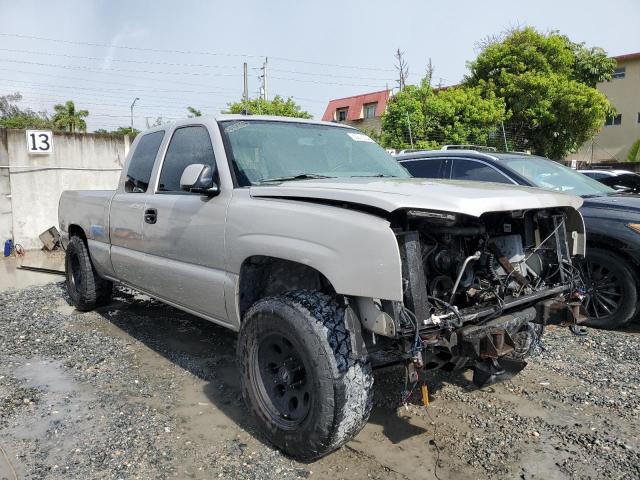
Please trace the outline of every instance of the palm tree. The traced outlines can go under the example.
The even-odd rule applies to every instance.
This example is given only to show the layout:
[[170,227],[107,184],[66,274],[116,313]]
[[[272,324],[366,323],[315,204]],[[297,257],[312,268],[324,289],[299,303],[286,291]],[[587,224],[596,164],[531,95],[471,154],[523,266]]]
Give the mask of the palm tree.
[[86,132],[86,123],[83,117],[87,117],[90,113],[86,110],[82,110],[76,111],[75,105],[73,101],[69,100],[64,105],[60,104],[54,105],[55,114],[52,119],[55,126],[69,132],[74,133],[78,131]]
[[189,113],[188,117],[190,118],[203,116],[202,115],[202,112],[199,110],[191,106],[189,106],[188,105],[187,110]]

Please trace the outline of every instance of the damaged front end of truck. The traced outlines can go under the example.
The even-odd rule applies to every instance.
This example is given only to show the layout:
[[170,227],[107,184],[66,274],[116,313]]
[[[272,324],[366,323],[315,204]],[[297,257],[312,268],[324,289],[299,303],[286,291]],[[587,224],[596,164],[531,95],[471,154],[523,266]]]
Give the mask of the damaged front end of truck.
[[582,216],[572,206],[483,213],[478,217],[457,213],[412,209],[399,210],[393,213],[391,225],[397,239],[402,265],[403,302],[356,298],[354,308],[364,329],[362,349],[366,350],[375,368],[405,362],[410,382],[418,381],[420,371],[434,369],[454,370],[472,367],[474,384],[483,385],[500,379],[506,366],[524,368],[526,357],[536,350],[546,325],[576,325],[586,319],[581,306],[583,287],[578,269],[573,265],[573,257],[585,255],[585,234]]

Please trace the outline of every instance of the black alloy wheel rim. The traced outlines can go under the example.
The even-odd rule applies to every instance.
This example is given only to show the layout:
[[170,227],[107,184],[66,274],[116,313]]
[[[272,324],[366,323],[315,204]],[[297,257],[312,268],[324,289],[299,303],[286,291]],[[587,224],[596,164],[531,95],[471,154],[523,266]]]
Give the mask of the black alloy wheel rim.
[[70,285],[75,291],[79,291],[79,287],[82,283],[82,271],[80,265],[80,261],[78,255],[74,252],[70,252],[69,263],[70,263],[69,276]]
[[587,260],[585,265],[581,268],[586,289],[586,297],[583,304],[589,317],[593,319],[599,319],[604,317],[613,316],[619,309],[622,298],[622,288],[618,276],[610,269],[604,265]]
[[254,372],[259,374],[256,376],[258,398],[263,408],[267,410],[275,423],[282,429],[293,429],[305,420],[310,410],[312,402],[311,383],[307,373],[308,369],[291,341],[282,334],[278,333],[270,333],[260,340],[258,345],[257,366],[254,362]]

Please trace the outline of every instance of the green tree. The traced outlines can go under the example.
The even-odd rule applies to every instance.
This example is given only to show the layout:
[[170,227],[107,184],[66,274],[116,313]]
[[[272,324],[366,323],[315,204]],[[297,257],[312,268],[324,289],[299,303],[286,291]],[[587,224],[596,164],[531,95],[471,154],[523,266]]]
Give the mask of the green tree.
[[54,109],[55,113],[52,120],[56,127],[69,132],[74,133],[78,131],[86,132],[86,123],[84,118],[90,115],[87,110],[77,110],[73,101],[69,100],[62,104],[58,104],[54,105]]
[[312,115],[305,111],[290,97],[285,100],[277,94],[272,100],[265,100],[262,98],[256,98],[238,102],[229,103],[226,113],[239,114],[245,111],[252,114],[263,115],[269,115],[291,117],[303,118],[307,119],[312,118]]
[[188,116],[189,118],[198,117],[202,116],[202,112],[194,107],[188,106],[187,109],[188,113],[189,112]]
[[116,129],[110,131],[104,128],[95,130],[94,133],[102,134],[117,135],[121,136],[128,135],[133,138],[134,138],[141,132],[135,128],[127,127],[119,127]]
[[628,161],[633,162],[640,162],[640,139],[639,137],[632,145],[629,152],[627,157]]
[[46,112],[35,112],[30,109],[22,109],[17,105],[22,99],[22,95],[18,92],[8,95],[0,96],[0,126],[8,128],[25,129],[29,128],[40,129],[52,129],[53,125]]
[[482,90],[476,87],[457,87],[435,92],[429,84],[428,77],[418,86],[410,85],[390,99],[387,110],[383,116],[381,139],[384,146],[398,149],[409,148],[413,141],[413,147],[423,149],[435,148],[444,144],[486,144],[492,134],[506,117],[504,101],[492,95],[484,96]]
[[464,82],[467,86],[479,88],[487,98],[493,96],[504,100],[509,118],[509,128],[515,136],[522,139],[528,149],[551,158],[559,159],[576,150],[600,129],[607,115],[611,115],[613,110],[606,97],[594,88],[596,83],[610,78],[616,63],[606,57],[606,53],[598,48],[587,48],[582,44],[572,43],[567,37],[555,32],[543,34],[530,27],[510,31],[504,37],[485,44],[476,59],[469,64],[470,73]]

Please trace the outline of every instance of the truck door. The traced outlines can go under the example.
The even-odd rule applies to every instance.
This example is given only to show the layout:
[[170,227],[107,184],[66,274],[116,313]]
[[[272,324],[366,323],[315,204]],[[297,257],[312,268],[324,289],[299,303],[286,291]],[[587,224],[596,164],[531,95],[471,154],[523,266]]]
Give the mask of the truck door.
[[145,286],[149,292],[164,300],[223,323],[227,323],[227,318],[224,297],[225,265],[224,239],[225,215],[232,189],[220,184],[220,194],[214,197],[181,191],[180,180],[184,169],[191,164],[209,164],[215,171],[214,177],[218,182],[216,161],[209,131],[205,125],[194,124],[176,128],[168,144],[164,158],[161,162],[155,191],[147,198],[143,227],[144,251],[146,255],[145,276]]
[[144,283],[144,263],[142,231],[145,204],[149,195],[148,189],[156,157],[165,134],[164,130],[159,130],[142,135],[134,146],[134,150],[126,167],[126,172],[112,200],[110,211],[110,223],[111,261],[117,277],[123,281],[141,289],[146,290]]

